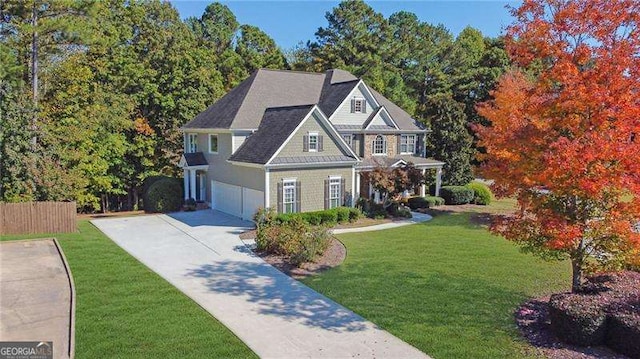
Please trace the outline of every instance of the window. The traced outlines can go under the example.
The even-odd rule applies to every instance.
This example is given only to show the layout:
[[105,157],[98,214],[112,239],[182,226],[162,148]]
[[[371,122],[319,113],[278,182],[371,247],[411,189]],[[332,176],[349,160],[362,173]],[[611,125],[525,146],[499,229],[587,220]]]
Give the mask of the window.
[[366,100],[357,98],[353,100],[353,112],[356,113],[364,113],[366,104],[365,105],[365,101]]
[[296,180],[283,180],[283,213],[296,213]]
[[198,138],[197,134],[188,134],[187,137],[187,153],[193,153],[197,152],[197,142]]
[[400,152],[403,153],[411,153],[411,154],[415,153],[416,149],[416,135],[401,135],[400,144]]
[[350,134],[346,134],[342,136],[346,144],[350,146],[352,145],[352,137],[354,137]]
[[309,133],[308,138],[309,143],[308,144],[309,152],[317,152],[318,150],[318,134],[316,133]]
[[379,155],[386,154],[387,152],[386,145],[386,141],[383,135],[377,135],[373,142],[373,149],[372,153],[375,155]]
[[209,137],[209,152],[212,153],[218,153],[218,136],[215,134],[210,134]]
[[340,206],[342,201],[341,200],[341,177],[330,177],[329,184],[329,208],[335,208]]

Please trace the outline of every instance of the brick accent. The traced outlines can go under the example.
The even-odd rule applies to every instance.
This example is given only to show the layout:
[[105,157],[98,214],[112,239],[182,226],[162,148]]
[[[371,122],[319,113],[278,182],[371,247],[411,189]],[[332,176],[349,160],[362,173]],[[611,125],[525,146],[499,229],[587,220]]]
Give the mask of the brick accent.
[[[387,157],[393,157],[397,155],[398,135],[394,134],[385,134],[387,145]],[[365,141],[364,142],[364,158],[368,158],[372,156],[372,150],[373,142],[377,135],[373,134],[366,134],[364,137]]]

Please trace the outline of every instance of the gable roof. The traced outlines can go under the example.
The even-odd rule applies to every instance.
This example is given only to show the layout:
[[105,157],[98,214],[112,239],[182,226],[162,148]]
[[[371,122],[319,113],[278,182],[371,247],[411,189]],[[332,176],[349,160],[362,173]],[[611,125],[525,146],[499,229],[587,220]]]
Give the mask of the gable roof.
[[[393,120],[393,119],[389,114],[383,104],[373,113],[371,115],[365,122],[362,127],[365,129],[399,129]],[[382,117],[383,113],[386,113],[392,125],[389,125],[386,120]],[[375,123],[375,118],[379,118],[385,123],[381,125]]]
[[309,113],[314,106],[313,103],[309,105],[269,108],[265,112],[259,127],[257,131],[246,139],[240,147],[230,156],[229,161],[263,164],[267,163],[286,140]]
[[[261,120],[269,108],[302,106],[315,103],[328,117],[333,114],[348,95],[358,84],[360,80],[347,71],[336,69],[329,70],[324,73],[318,73],[263,69],[259,69],[237,86],[192,120],[183,126],[184,130],[193,129],[213,128],[220,129],[255,129],[261,127]],[[409,114],[374,90],[368,87],[377,102],[384,106],[399,128],[403,130],[422,130],[423,128],[413,120]]]

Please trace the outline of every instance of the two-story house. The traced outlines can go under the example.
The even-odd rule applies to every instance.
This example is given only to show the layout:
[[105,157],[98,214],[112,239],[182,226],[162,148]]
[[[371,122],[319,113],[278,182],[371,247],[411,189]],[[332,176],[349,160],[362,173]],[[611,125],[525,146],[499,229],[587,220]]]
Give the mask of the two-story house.
[[[377,166],[394,167],[410,162],[424,170],[432,167],[437,170],[436,193],[440,186],[440,175],[443,163],[426,158],[425,147],[426,130],[406,112],[348,72],[336,69],[321,73],[313,73],[260,69],[180,129],[184,134],[184,154],[179,164],[184,170],[185,197],[209,203],[212,208],[250,220],[258,207],[273,207],[280,213],[312,211],[354,204],[359,197],[375,197],[376,193],[367,181],[366,173]],[[425,186],[417,190],[424,196]]]

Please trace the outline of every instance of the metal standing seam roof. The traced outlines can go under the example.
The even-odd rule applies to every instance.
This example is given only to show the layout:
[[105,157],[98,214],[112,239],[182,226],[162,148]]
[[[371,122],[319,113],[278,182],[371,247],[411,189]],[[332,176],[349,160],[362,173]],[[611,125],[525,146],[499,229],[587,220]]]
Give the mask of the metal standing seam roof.
[[201,152],[196,152],[194,153],[185,153],[183,154],[186,164],[188,167],[195,166],[201,166],[208,165],[208,163],[203,153]]

